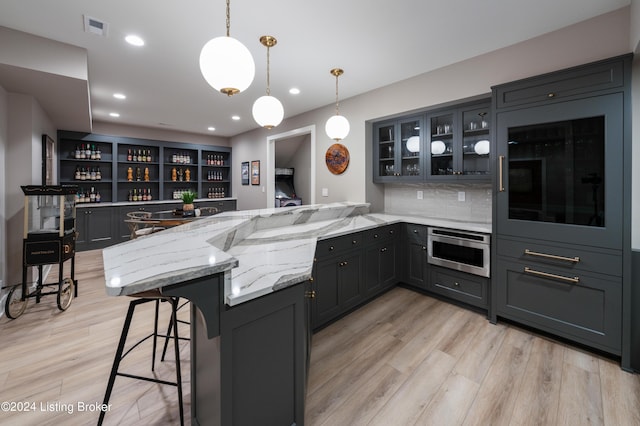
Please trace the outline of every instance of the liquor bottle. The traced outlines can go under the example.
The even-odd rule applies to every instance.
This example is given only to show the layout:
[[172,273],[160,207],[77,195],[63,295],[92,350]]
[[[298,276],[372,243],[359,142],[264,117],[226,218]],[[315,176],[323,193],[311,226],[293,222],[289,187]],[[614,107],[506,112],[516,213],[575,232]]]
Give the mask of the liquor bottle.
[[132,190],[129,190],[128,193],[128,201],[131,201],[129,202],[133,201],[133,197]]
[[90,159],[92,160],[96,160],[96,152],[95,145],[91,145],[90,154]]
[[95,202],[97,203],[101,202],[101,196],[99,192],[100,191],[96,192],[95,198]]
[[152,196],[151,190],[149,187],[147,194],[148,201],[152,201],[153,197]]
[[127,161],[132,161],[132,150],[130,149],[128,149],[127,157]]
[[81,167],[80,172],[80,180],[86,180],[86,172],[84,168],[85,167]]
[[95,168],[91,168],[90,175],[90,180],[95,181],[97,179],[96,174]]
[[143,158],[143,154],[141,149],[138,149],[138,161],[141,162],[145,161],[146,159],[146,154]]
[[96,158],[97,160],[101,160],[101,150],[98,144],[96,151]]
[[86,159],[90,159],[91,157],[91,148],[89,144],[87,144],[86,147],[85,153],[85,157]]
[[134,189],[133,192],[133,201],[136,202],[138,201],[138,196],[137,189]]
[[85,159],[85,149],[84,144],[81,144],[81,146],[79,158],[81,159]]
[[132,156],[132,161],[136,162],[138,161],[138,157],[136,153],[136,151],[134,148]]
[[147,151],[147,160],[145,161],[149,162],[152,162],[151,150],[149,148]]
[[95,197],[96,195],[94,187],[91,187],[90,192],[90,196],[89,194],[90,200],[88,200],[92,203],[95,203]]
[[96,180],[100,180],[102,179],[101,170],[100,172],[100,168],[98,165],[96,172]]
[[174,152],[172,156],[172,163],[177,163],[177,154]]
[[142,177],[141,167],[136,167],[136,181],[141,181]]
[[74,158],[76,159],[80,159],[80,149],[78,145],[75,146]]
[[80,168],[79,166],[76,166],[75,172],[74,176],[75,180],[79,180],[81,179],[81,175]]

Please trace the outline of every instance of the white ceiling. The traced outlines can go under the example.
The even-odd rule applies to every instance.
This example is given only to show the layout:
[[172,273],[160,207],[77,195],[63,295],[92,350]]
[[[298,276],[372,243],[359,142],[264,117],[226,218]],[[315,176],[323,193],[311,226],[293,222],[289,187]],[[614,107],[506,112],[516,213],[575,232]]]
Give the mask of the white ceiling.
[[[328,73],[331,68],[340,67],[346,72],[340,79],[340,98],[345,99],[453,63],[516,43],[628,5],[630,0],[396,0],[328,0],[318,1],[284,0],[265,1],[231,0],[231,35],[249,47],[256,63],[256,77],[249,90],[230,98],[214,91],[201,76],[198,64],[200,49],[210,38],[225,35],[225,0],[1,0],[0,5],[0,25],[84,48],[88,51],[91,112],[93,120],[170,129],[228,137],[258,127],[251,115],[252,103],[266,91],[266,48],[259,43],[260,35],[274,35],[279,43],[271,49],[271,94],[283,102],[286,118],[333,103],[335,99],[335,78]],[[105,38],[83,32],[83,14],[109,23],[109,35]],[[124,43],[123,36],[135,32],[147,41],[143,48],[134,48]],[[128,97],[124,102],[111,97],[114,92],[124,92]],[[42,99],[44,109],[55,108],[55,101]],[[287,91],[295,85],[302,93],[293,97]],[[114,119],[107,115],[112,111],[120,112],[120,118]],[[236,122],[230,119],[234,113],[242,118]],[[217,127],[213,133],[207,131],[208,125]],[[0,76],[0,85],[7,86]]]

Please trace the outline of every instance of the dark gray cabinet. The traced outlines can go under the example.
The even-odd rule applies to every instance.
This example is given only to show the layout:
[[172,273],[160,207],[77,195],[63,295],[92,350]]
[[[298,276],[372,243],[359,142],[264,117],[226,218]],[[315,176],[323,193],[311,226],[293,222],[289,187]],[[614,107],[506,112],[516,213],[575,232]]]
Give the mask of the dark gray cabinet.
[[489,295],[489,279],[482,277],[445,268],[433,265],[432,264],[429,273],[429,284],[428,289],[432,292],[471,305],[484,309],[488,309]]
[[630,309],[623,296],[630,293],[630,185],[631,179],[629,111],[630,55],[628,55],[499,86],[493,88],[495,110],[496,162],[493,262],[492,321],[500,317],[507,318],[622,357],[622,368],[630,367]]
[[427,248],[427,226],[411,224],[403,224],[403,250],[404,254],[403,269],[403,281],[408,284],[426,290],[429,282],[427,257],[428,253]]
[[424,127],[422,115],[377,123],[374,126],[374,147],[373,151],[374,157],[374,182],[424,181],[423,129]]
[[365,232],[365,270],[364,289],[365,297],[371,297],[376,295],[396,284],[398,280],[398,258],[400,230],[400,224],[385,226],[371,230]]
[[432,111],[427,114],[427,162],[426,178],[430,181],[490,180],[491,171],[491,155],[492,147],[490,125],[490,101],[480,103],[466,104],[457,108]]
[[350,235],[319,241],[316,250],[316,259],[314,270],[313,291],[315,291],[315,297],[312,302],[311,312],[312,328],[316,329],[335,319],[362,301],[362,278],[363,268],[362,241],[362,233],[355,233]]
[[76,226],[78,234],[76,242],[76,250],[78,251],[98,249],[106,247],[114,243],[115,237],[115,230],[113,224],[112,210],[107,207],[101,207],[91,208],[77,208],[76,219]]

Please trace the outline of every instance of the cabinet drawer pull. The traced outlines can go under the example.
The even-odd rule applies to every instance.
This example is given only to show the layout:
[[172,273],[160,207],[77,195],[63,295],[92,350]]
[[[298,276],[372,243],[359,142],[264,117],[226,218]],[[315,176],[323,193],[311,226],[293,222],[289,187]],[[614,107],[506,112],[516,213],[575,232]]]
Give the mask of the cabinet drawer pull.
[[390,235],[394,234],[394,230],[390,230],[389,233]]
[[524,271],[525,273],[542,277],[547,278],[568,282],[574,284],[579,283],[579,277],[568,277],[560,275],[548,273],[531,269],[528,267],[524,267]]
[[422,250],[425,251],[427,250],[427,247],[426,246],[422,246]]
[[419,230],[415,229],[414,228],[413,233],[418,233],[418,231]]
[[457,282],[454,282],[454,286],[458,287],[461,285]]
[[310,282],[314,282],[314,277],[310,277],[309,280]]
[[353,245],[357,244],[357,240],[352,240],[352,244],[355,244]]
[[330,251],[334,250],[334,246],[330,246],[329,249]]
[[543,253],[532,251],[528,249],[525,249],[524,252],[525,255],[529,255],[534,256],[541,257],[549,259],[565,261],[573,263],[577,263],[580,262],[580,258],[578,256],[570,257],[561,256]]
[[342,261],[344,262],[340,262],[339,265],[339,266],[343,267],[341,266],[345,266],[349,263],[346,261]]
[[556,94],[552,92],[550,93],[548,93],[547,96],[548,98],[552,98],[556,96]]
[[378,234],[374,234],[374,238],[378,238]]
[[305,297],[309,298],[310,299],[314,299],[316,297],[316,293],[314,289],[313,291],[309,291],[305,292]]
[[387,250],[387,248],[385,247],[383,248],[382,249],[381,247],[380,252],[386,252]]

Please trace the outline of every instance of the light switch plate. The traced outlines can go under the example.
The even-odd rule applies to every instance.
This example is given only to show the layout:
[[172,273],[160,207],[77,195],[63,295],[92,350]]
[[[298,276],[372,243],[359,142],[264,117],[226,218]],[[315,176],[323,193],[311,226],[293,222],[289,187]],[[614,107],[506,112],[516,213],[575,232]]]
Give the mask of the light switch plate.
[[324,197],[328,197],[329,193],[328,188],[322,188],[322,196]]
[[465,201],[466,195],[464,191],[459,191],[458,194],[458,201],[463,202]]
[[423,198],[423,192],[422,190],[418,190],[417,193],[417,198],[418,200],[422,200]]

